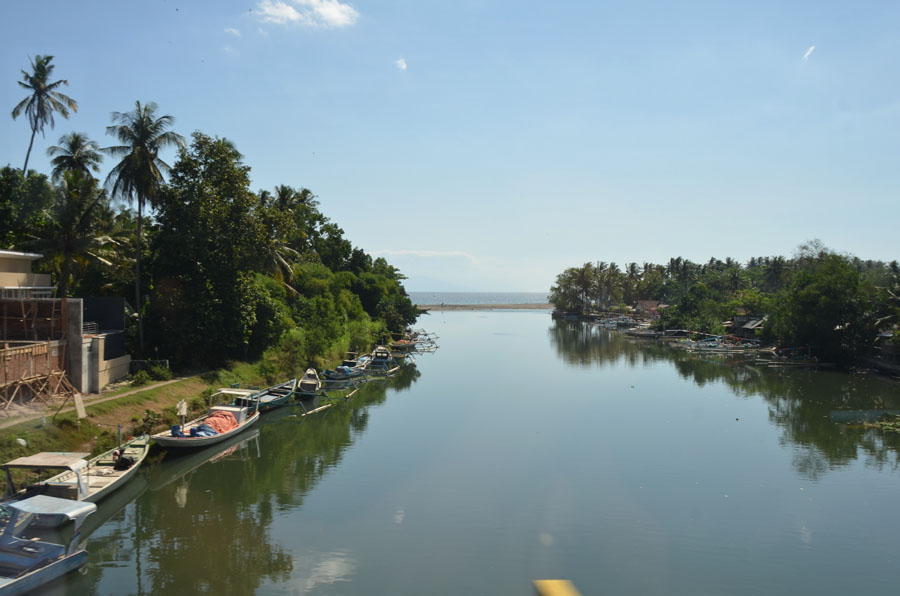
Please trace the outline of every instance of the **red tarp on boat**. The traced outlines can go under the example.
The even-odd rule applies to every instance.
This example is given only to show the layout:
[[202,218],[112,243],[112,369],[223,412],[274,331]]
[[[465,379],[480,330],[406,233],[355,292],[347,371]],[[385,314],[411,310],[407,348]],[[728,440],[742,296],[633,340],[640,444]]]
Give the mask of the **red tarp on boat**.
[[236,418],[231,412],[223,411],[215,411],[208,416],[204,422],[211,427],[218,433],[221,434],[237,427],[238,423]]

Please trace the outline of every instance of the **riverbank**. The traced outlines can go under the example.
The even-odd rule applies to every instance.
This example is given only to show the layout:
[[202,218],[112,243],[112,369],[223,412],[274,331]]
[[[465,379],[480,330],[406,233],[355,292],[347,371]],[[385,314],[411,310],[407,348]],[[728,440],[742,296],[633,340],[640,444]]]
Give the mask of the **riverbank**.
[[417,308],[424,312],[435,311],[465,311],[488,310],[549,310],[553,308],[551,304],[547,303],[543,304],[539,303],[521,303],[519,304],[448,304],[426,305],[416,305]]

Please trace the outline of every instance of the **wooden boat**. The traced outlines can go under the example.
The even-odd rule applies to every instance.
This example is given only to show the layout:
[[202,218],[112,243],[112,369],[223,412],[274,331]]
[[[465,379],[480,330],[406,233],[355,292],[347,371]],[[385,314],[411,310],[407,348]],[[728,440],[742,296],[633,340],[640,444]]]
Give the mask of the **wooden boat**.
[[[260,412],[254,408],[226,405],[218,405],[210,408],[209,413],[201,417],[181,425],[174,425],[170,430],[155,434],[151,437],[161,448],[194,448],[206,446],[221,442],[241,432],[259,420]],[[207,434],[206,428],[212,423],[218,424],[221,419],[231,427],[220,432],[212,431],[216,434]]]
[[[14,596],[35,590],[60,577],[84,565],[88,558],[87,551],[78,548],[81,527],[87,517],[98,509],[94,503],[61,499],[43,495],[38,495],[27,499],[5,504],[10,513],[10,519],[0,537],[0,596]],[[37,527],[58,527],[71,522],[73,529],[67,546],[50,542],[36,534]]]
[[213,397],[220,396],[219,402],[231,403],[231,405],[266,411],[287,404],[292,400],[297,389],[298,382],[296,378],[260,391],[256,390],[228,388],[220,389]]
[[[89,460],[86,453],[45,452],[18,458],[0,466],[6,471],[7,487],[5,499],[16,500],[39,494],[79,501],[97,502],[125,484],[135,475],[149,452],[150,436],[142,435]],[[13,469],[24,469],[40,471],[62,471],[45,480],[20,488],[16,487],[12,474]]]
[[315,368],[308,368],[299,383],[297,395],[302,398],[309,398],[321,395],[322,383]]

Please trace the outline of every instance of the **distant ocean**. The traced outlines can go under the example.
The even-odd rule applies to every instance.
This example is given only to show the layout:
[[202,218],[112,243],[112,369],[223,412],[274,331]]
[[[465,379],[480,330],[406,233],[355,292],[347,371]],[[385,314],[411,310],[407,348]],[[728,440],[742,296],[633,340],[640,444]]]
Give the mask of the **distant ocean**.
[[548,295],[544,293],[514,292],[407,292],[415,305],[436,305],[440,304],[453,305],[509,304],[548,304]]

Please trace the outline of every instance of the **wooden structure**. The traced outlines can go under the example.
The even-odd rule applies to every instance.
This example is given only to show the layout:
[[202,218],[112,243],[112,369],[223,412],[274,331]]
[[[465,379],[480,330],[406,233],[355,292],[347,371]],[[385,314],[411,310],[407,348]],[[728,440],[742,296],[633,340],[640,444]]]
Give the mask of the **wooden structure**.
[[9,408],[17,400],[24,403],[39,401],[49,404],[57,397],[70,398],[76,391],[66,376],[67,312],[65,299],[0,299],[0,408],[8,415]]

